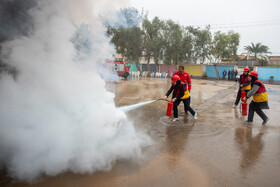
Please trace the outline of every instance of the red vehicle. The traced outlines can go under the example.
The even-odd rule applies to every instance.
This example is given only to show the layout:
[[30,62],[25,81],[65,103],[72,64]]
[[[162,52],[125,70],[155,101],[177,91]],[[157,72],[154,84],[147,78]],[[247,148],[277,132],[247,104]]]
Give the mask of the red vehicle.
[[122,61],[115,60],[115,61],[110,60],[106,60],[106,69],[112,71],[112,72],[116,72],[118,75],[118,76],[122,77],[127,78],[129,74],[129,66],[127,66],[127,63]]

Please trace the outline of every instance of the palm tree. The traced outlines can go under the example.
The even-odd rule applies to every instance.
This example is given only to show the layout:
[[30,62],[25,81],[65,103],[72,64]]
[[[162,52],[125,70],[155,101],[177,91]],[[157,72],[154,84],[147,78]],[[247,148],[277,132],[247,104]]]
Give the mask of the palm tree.
[[269,51],[269,47],[265,45],[262,45],[259,41],[256,45],[253,43],[252,42],[250,47],[249,45],[244,47],[245,50],[251,54],[253,53],[255,58],[256,60],[258,55],[262,56],[264,54],[270,54],[271,52]]

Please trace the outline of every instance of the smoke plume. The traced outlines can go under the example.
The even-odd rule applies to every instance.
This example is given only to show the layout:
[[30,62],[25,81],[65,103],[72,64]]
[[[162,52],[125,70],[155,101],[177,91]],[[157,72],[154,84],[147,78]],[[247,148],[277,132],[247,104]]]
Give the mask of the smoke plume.
[[[105,82],[98,74],[96,64],[103,61],[114,53],[113,46],[109,45],[109,40],[105,34],[106,30],[99,18],[100,15],[108,15],[109,20],[119,8],[124,5],[125,1],[106,1],[44,0],[33,1],[29,0],[5,0],[0,9],[2,46],[1,56],[2,62],[18,69],[16,78],[6,73],[0,73],[0,166],[6,168],[10,176],[20,180],[32,181],[42,174],[53,176],[66,171],[85,173],[110,169],[112,164],[119,159],[141,158],[141,148],[149,143],[149,139],[145,134],[136,132],[132,123],[128,121],[125,113],[116,108],[114,102],[114,94],[105,90]],[[21,4],[16,11],[17,15],[13,17],[8,16],[17,4]],[[11,24],[3,27],[4,22]],[[4,7],[10,5],[11,10]],[[5,11],[6,18],[2,17]]]

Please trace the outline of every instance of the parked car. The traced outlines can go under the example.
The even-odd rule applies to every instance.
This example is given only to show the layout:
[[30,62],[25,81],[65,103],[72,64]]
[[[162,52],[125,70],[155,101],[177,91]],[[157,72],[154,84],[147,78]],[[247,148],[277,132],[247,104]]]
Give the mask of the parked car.
[[240,77],[243,73],[244,72],[239,72],[235,78],[236,81],[239,81]]

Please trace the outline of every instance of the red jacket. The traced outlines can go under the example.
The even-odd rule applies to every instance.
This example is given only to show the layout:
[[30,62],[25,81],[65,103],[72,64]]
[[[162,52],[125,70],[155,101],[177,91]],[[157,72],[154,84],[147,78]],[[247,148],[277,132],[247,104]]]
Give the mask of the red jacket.
[[266,89],[264,85],[260,80],[256,80],[254,83],[254,84],[257,83],[261,84],[261,85],[255,94],[263,93],[266,92]]
[[246,76],[246,79],[243,74],[240,76],[241,83],[244,84],[248,83],[248,79],[249,75]]
[[181,89],[182,85],[185,85],[185,83],[181,83],[183,82],[181,80],[179,88],[176,92],[175,86],[173,85],[172,84],[173,88],[174,91],[173,91],[177,98],[178,96],[180,99],[180,94],[182,98],[182,95],[184,96],[184,94],[187,89],[186,87],[185,87],[183,92],[183,93],[182,92],[181,94],[182,90]]
[[179,71],[176,72],[172,75],[178,75],[179,76],[181,81],[183,82],[181,83],[185,83],[188,90],[190,91],[191,89],[191,80],[190,75],[186,72],[182,72],[184,73],[180,74]]

